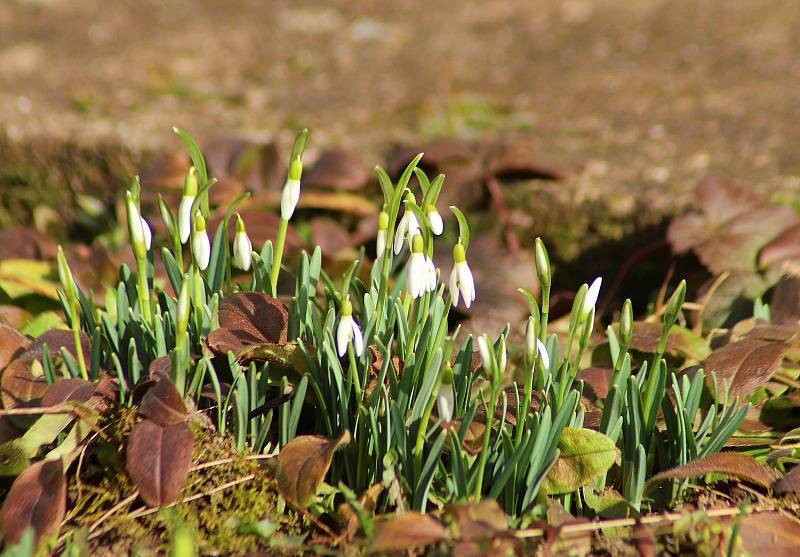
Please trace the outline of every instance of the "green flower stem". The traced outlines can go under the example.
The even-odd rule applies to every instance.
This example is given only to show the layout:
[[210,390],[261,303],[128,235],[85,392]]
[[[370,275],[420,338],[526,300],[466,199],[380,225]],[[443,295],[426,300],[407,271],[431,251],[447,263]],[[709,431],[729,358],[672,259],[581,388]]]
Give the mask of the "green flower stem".
[[147,275],[148,263],[146,258],[137,258],[137,291],[139,304],[143,318],[151,328],[153,324],[153,317],[151,309],[149,284]]
[[486,424],[483,441],[483,447],[479,459],[475,486],[474,489],[474,499],[478,501],[481,497],[484,473],[489,454],[489,447],[494,417],[499,400],[500,390],[498,385],[493,380],[492,391],[492,397],[486,417]]
[[281,218],[278,231],[273,257],[272,267],[270,271],[270,280],[272,292],[272,296],[277,296],[277,287],[280,270],[288,227],[288,220]]
[[541,308],[541,313],[539,337],[542,342],[546,344],[547,338],[547,329],[549,313],[550,297],[550,285],[548,285],[543,287],[542,291]]
[[80,333],[80,324],[77,303],[73,295],[70,300],[70,309],[73,335],[78,363],[82,378],[85,380],[89,380],[82,347]]
[[413,451],[413,460],[414,464],[413,475],[415,481],[419,479],[421,472],[425,436],[436,399],[441,381],[441,373],[436,385],[421,417],[417,432],[415,444]]

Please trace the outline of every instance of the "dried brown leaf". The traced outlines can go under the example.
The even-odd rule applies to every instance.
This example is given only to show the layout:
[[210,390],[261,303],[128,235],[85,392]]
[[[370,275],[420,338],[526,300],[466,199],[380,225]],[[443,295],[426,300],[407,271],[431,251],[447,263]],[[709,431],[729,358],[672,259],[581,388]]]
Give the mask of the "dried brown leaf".
[[286,343],[288,328],[288,311],[281,301],[259,292],[242,292],[226,296],[220,305],[219,314],[219,328],[211,332],[207,339],[208,346],[216,355],[223,355],[230,351],[237,354],[248,346],[267,343],[274,344]]
[[762,385],[780,368],[784,355],[789,348],[788,344],[780,342],[772,342],[748,338],[744,338],[738,341],[724,346],[716,350],[706,359],[704,367],[708,378],[713,371],[720,382],[727,381],[730,387],[730,392],[733,396],[750,394]]
[[684,465],[664,471],[648,479],[648,484],[651,485],[664,480],[689,478],[698,477],[713,473],[719,473],[766,488],[770,487],[776,478],[776,471],[770,467],[760,463],[750,456],[742,453],[734,452],[723,452],[713,454],[707,457],[692,461]]
[[448,539],[448,533],[445,527],[437,520],[429,515],[425,515],[414,512],[407,512],[376,524],[378,534],[368,548],[371,553],[397,551],[406,551],[427,546]]
[[10,362],[30,345],[31,341],[26,337],[10,326],[4,323],[0,323],[0,371],[6,367]]
[[194,436],[185,422],[169,426],[163,426],[147,419],[137,424],[129,438],[127,449],[127,468],[140,493],[140,497],[150,506],[160,507],[174,502],[182,489],[192,461],[192,453],[194,442]]
[[[58,357],[61,348],[65,348],[73,357],[77,357],[77,353],[73,333],[71,330],[56,329],[51,329],[33,340],[26,350],[18,358],[18,360],[27,363],[33,362],[35,360],[41,360],[44,346],[46,343],[51,357]],[[90,339],[86,333],[81,330],[80,337],[81,348],[86,362],[91,361],[91,344]]]
[[755,269],[757,252],[774,237],[776,230],[783,230],[798,223],[797,213],[790,207],[771,204],[765,199],[754,194],[741,185],[719,177],[712,177],[700,183],[696,189],[699,213],[693,213],[674,219],[668,228],[668,239],[676,252],[684,252],[692,248],[703,264],[716,274],[725,271],[750,271]]
[[139,408],[140,414],[162,426],[170,426],[186,421],[187,411],[183,398],[172,381],[168,377],[160,376],[153,386],[146,392],[141,401]]
[[349,443],[351,438],[349,431],[345,430],[338,438],[330,439],[322,436],[312,435],[298,436],[282,448],[277,458],[276,477],[278,487],[282,495],[291,503],[299,508],[305,508],[311,501],[328,471],[335,451],[339,448]]
[[[700,362],[709,355],[710,349],[706,340],[685,328],[676,325],[671,328],[667,341],[666,351],[671,354],[686,357]],[[659,323],[654,322],[636,321],[633,326],[633,332],[631,342],[631,348],[640,352],[654,353],[657,349],[663,326]]]
[[800,261],[800,224],[787,228],[771,241],[762,248],[759,257],[759,268],[764,269],[787,260],[791,260]]
[[751,555],[768,555],[772,557],[794,557],[800,544],[800,521],[796,518],[792,517],[780,512],[768,512],[753,514],[742,519],[739,533],[744,549]]
[[368,169],[357,160],[349,153],[338,149],[324,150],[312,167],[303,174],[303,187],[314,189],[353,190],[359,189],[365,186],[370,176]]
[[30,406],[38,404],[47,390],[47,383],[44,376],[35,377],[30,370],[30,366],[17,359],[7,366],[0,380],[0,397],[4,407],[9,409],[13,408]]
[[447,509],[447,513],[452,516],[460,531],[459,538],[463,540],[491,539],[508,530],[507,516],[495,500],[485,499],[478,502],[451,505]]
[[44,407],[54,406],[68,401],[87,402],[95,393],[97,385],[89,381],[78,378],[62,379],[53,384],[48,386],[40,404]]
[[17,543],[26,529],[31,526],[36,534],[37,541],[56,534],[65,515],[67,486],[61,459],[40,461],[30,466],[16,478],[6,497],[0,512],[2,533],[7,544]]
[[773,484],[773,490],[778,494],[793,493],[800,494],[800,466],[794,466],[791,470]]

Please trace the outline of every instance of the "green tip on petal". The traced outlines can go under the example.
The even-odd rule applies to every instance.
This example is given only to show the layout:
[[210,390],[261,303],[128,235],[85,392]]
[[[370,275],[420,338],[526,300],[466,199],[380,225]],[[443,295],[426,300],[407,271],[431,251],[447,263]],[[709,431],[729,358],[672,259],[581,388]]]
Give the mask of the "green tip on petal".
[[453,251],[453,255],[455,263],[462,263],[466,261],[466,255],[465,250],[463,244],[460,242],[454,246]]
[[453,384],[454,378],[453,370],[450,366],[446,366],[442,369],[441,376],[441,383],[444,385],[448,385]]
[[200,232],[206,232],[206,224],[205,219],[202,215],[200,211],[197,211],[194,220],[194,225],[195,231]]
[[412,253],[422,253],[424,247],[423,240],[422,236],[420,234],[416,234],[413,238],[412,243]]
[[237,221],[236,225],[236,229],[237,233],[242,233],[246,232],[246,227],[244,222],[239,213],[236,213]]

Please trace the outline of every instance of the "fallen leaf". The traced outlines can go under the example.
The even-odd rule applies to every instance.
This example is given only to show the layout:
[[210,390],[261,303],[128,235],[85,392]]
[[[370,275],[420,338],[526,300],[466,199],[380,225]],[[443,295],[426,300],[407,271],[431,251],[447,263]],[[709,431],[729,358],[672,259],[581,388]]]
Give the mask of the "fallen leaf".
[[800,320],[800,277],[788,275],[784,275],[774,287],[770,303],[770,310],[772,322],[778,324],[797,324]]
[[[671,328],[667,341],[666,349],[667,353],[697,361],[702,361],[709,355],[711,351],[706,340],[683,327],[675,325]],[[658,346],[662,330],[662,324],[654,322],[635,321],[633,325],[633,331],[631,341],[631,348],[641,352],[654,353]]]
[[666,480],[698,477],[713,473],[719,473],[766,488],[770,488],[777,475],[775,470],[768,466],[761,464],[752,457],[743,453],[733,452],[720,452],[659,473],[647,480],[647,484],[651,485]]
[[329,257],[334,255],[346,248],[351,246],[351,240],[350,235],[346,228],[334,220],[323,218],[313,218],[310,223],[311,229],[311,239],[312,243],[320,247],[322,253]]
[[759,254],[758,260],[760,269],[765,269],[787,260],[800,261],[800,223],[786,229],[764,246]]
[[368,169],[347,152],[337,149],[330,149],[322,152],[317,160],[310,169],[303,174],[303,187],[313,189],[350,190],[356,190],[365,186],[370,177]]
[[18,259],[25,260],[47,260],[56,258],[57,247],[54,240],[49,236],[29,227],[16,227],[0,231],[0,260]]
[[0,287],[10,298],[14,299],[33,294],[39,295],[54,300],[58,300],[57,293],[58,285],[54,276],[54,268],[50,262],[21,259],[0,260]]
[[0,371],[6,367],[13,359],[27,348],[31,342],[28,338],[22,335],[10,326],[4,323],[0,323]]
[[4,408],[11,409],[21,407],[27,407],[39,404],[48,387],[46,380],[43,376],[35,377],[31,372],[29,365],[17,359],[7,366],[0,380],[0,397]]
[[603,367],[592,367],[579,371],[576,375],[576,381],[583,381],[591,392],[584,389],[584,395],[592,402],[606,399],[614,373],[614,369]]
[[286,343],[288,328],[288,311],[281,301],[259,292],[241,292],[224,297],[219,307],[219,328],[210,333],[206,341],[211,351],[218,355],[225,355],[229,351],[237,354],[249,345],[269,343]]
[[278,488],[286,500],[301,509],[306,507],[313,499],[330,466],[335,451],[350,442],[351,438],[349,431],[345,430],[338,438],[330,439],[323,436],[311,435],[298,436],[281,449],[277,459],[276,476]]
[[420,514],[416,512],[407,512],[376,524],[378,534],[368,548],[369,553],[406,551],[427,546],[448,539],[448,533],[445,527],[437,520],[429,515]]
[[144,395],[139,406],[139,413],[149,419],[162,426],[170,426],[185,422],[187,411],[183,398],[172,381],[167,377],[161,376],[155,383]]
[[782,477],[776,481],[774,483],[772,487],[776,494],[782,494],[791,493],[800,494],[800,466],[795,466]]
[[718,274],[724,271],[755,271],[757,252],[775,237],[776,232],[797,224],[799,218],[793,208],[773,204],[739,184],[720,177],[712,177],[700,183],[696,189],[697,204],[700,211],[676,218],[670,224],[667,235],[674,251],[680,253],[690,249],[695,252],[702,263],[714,273]]
[[36,534],[37,542],[43,539],[57,534],[66,511],[66,496],[67,486],[61,459],[39,461],[32,465],[16,478],[7,495],[0,512],[3,536],[7,546],[17,543],[26,529],[32,527]]
[[780,512],[755,513],[741,519],[739,533],[744,549],[751,555],[768,555],[772,557],[793,557],[797,555],[797,550],[800,545],[800,520]]
[[[24,353],[19,356],[18,360],[25,363],[30,363],[36,360],[41,360],[43,352],[44,345],[47,344],[50,355],[55,359],[60,357],[60,352],[61,348],[65,348],[73,357],[77,357],[77,351],[75,345],[74,335],[71,330],[55,329],[51,329],[33,340]],[[86,333],[81,330],[80,337],[80,342],[85,361],[91,362],[91,344],[90,339]]]
[[771,342],[748,338],[744,338],[738,341],[714,350],[706,360],[704,366],[707,378],[714,372],[719,382],[727,381],[730,387],[731,396],[749,395],[762,385],[780,368],[784,355],[788,349],[788,344],[780,342]]
[[68,378],[59,380],[55,383],[48,386],[40,404],[44,407],[50,407],[58,405],[68,401],[87,402],[95,393],[97,387],[94,383],[78,378]]
[[192,462],[192,453],[194,442],[194,437],[188,425],[184,422],[169,426],[163,426],[147,419],[136,425],[128,440],[127,453],[127,468],[140,493],[142,500],[150,506],[159,507],[167,505],[175,501],[183,486]]
[[504,532],[508,531],[508,524],[506,514],[495,500],[485,499],[480,501],[472,503],[454,504],[447,507],[447,514],[452,516],[460,531],[459,539],[464,540],[491,539]]
[[604,434],[592,430],[579,428],[565,428],[562,432],[558,445],[560,455],[554,466],[547,475],[543,484],[544,493],[551,494],[570,493],[591,482],[604,473],[615,463],[617,449],[614,442]]

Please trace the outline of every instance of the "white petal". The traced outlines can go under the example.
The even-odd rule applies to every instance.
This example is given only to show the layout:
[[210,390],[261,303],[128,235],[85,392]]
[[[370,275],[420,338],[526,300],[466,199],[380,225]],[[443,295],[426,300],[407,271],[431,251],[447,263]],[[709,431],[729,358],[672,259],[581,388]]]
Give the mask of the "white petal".
[[439,419],[444,422],[450,422],[452,419],[454,404],[454,394],[453,383],[448,384],[442,384],[439,389],[437,396],[437,406]]
[[384,230],[379,230],[378,233],[376,243],[376,258],[381,258],[385,250],[387,237],[387,232]]
[[186,243],[189,238],[191,231],[191,208],[195,198],[194,196],[183,196],[179,208],[178,220],[180,237],[181,243]]
[[441,215],[436,211],[432,211],[427,215],[432,230],[435,235],[442,235],[444,228],[444,224]]
[[399,254],[402,248],[403,242],[404,241],[408,226],[408,217],[409,213],[405,213],[399,222],[396,230],[394,239],[393,250],[395,255]]
[[424,294],[427,285],[428,275],[424,256],[420,253],[412,253],[410,259],[407,277],[407,283],[408,291],[412,298],[417,298]]
[[538,354],[544,368],[549,370],[550,366],[550,359],[545,344],[541,340],[537,338],[536,341],[537,346]]
[[471,302],[475,300],[475,293],[474,280],[471,271],[466,262],[462,262],[455,265],[456,270],[457,268],[459,287],[466,306],[469,309]]
[[592,310],[594,308],[598,298],[602,281],[602,277],[597,277],[588,289],[583,304],[583,311],[584,315],[588,315]]
[[341,358],[346,352],[348,343],[352,334],[352,327],[349,325],[353,318],[349,316],[344,316],[340,318],[337,330],[337,348],[338,354]]
[[482,365],[485,371],[490,372],[492,367],[492,362],[491,355],[485,336],[478,337],[478,342],[479,352],[481,357]]
[[300,190],[300,180],[287,179],[287,180],[283,189],[281,199],[281,217],[285,220],[290,220],[294,212],[299,200]]
[[356,322],[351,317],[352,338],[356,355],[360,357],[363,353],[363,337],[360,328]]
[[204,232],[194,232],[192,240],[192,248],[196,264],[200,270],[205,270],[208,266],[210,258],[210,254],[211,250],[209,236]]
[[149,226],[142,216],[140,217],[142,233],[145,246],[147,250],[150,250],[152,239],[152,234],[151,230]]
[[435,266],[432,260],[426,257],[427,280],[426,283],[426,290],[430,292],[434,291],[436,289],[437,279],[437,274]]
[[457,268],[458,267],[454,266],[451,272],[449,284],[450,294],[452,302],[453,307],[457,307],[459,293],[458,286],[458,273]]
[[246,232],[237,232],[234,240],[233,259],[234,265],[238,268],[244,271],[248,271],[251,264],[251,260],[252,244]]

